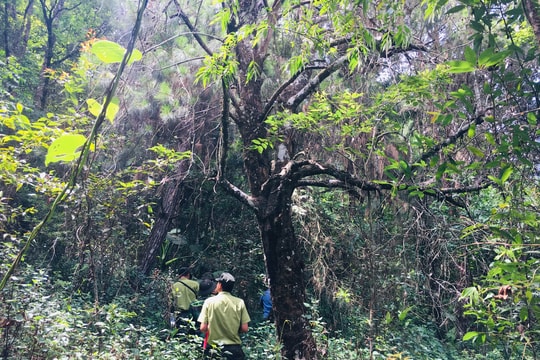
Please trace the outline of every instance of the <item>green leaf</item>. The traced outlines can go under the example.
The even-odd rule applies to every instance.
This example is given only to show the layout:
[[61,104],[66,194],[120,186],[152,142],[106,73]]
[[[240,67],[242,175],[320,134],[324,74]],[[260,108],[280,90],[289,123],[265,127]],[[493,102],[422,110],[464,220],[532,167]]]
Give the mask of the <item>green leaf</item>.
[[485,155],[481,150],[477,148],[472,146],[468,146],[467,148],[470,152],[476,156],[476,157],[483,158]]
[[476,133],[476,127],[473,123],[473,125],[469,127],[468,132],[467,134],[469,138],[473,138]]
[[523,307],[520,309],[519,316],[520,320],[523,322],[525,322],[528,318],[528,311],[527,307]]
[[501,176],[501,184],[507,181],[511,174],[512,174],[513,170],[511,167],[508,167],[504,169]]
[[535,126],[537,123],[537,118],[535,114],[531,112],[530,112],[528,113],[527,114],[527,120],[529,124]]
[[489,179],[495,183],[499,185],[502,185],[499,179],[494,176],[490,175],[488,175],[488,179]]
[[510,54],[508,51],[504,51],[495,53],[493,48],[489,48],[487,49],[481,53],[478,59],[478,65],[485,68],[499,64],[502,61]]
[[[119,110],[119,99],[115,97],[112,99],[107,108],[105,116],[112,124],[115,117]],[[102,110],[102,105],[98,103],[95,99],[87,99],[88,110],[93,116],[98,117]]]
[[473,66],[477,63],[477,59],[476,54],[473,49],[471,49],[468,45],[465,49],[464,54],[465,60]]
[[449,66],[449,72],[452,73],[463,73],[475,71],[475,67],[470,63],[467,61],[450,61],[447,63]]
[[389,325],[392,321],[392,316],[388,310],[385,315],[385,324]]
[[23,129],[30,129],[32,124],[31,123],[29,119],[24,115],[20,114],[17,114],[13,116],[14,126],[15,124],[16,128]]
[[92,115],[96,117],[100,114],[101,110],[101,104],[99,104],[95,99],[91,99],[91,98],[86,100],[88,106],[88,110]]
[[[108,64],[121,62],[126,52],[126,49],[120,45],[114,42],[106,40],[102,40],[95,42],[92,46],[91,52],[98,57],[101,61]],[[142,53],[134,48],[128,63],[132,64],[131,63],[142,59]]]
[[408,313],[413,307],[414,306],[410,306],[398,313],[398,319],[401,321],[403,321],[406,317]]
[[477,338],[480,333],[475,331],[471,331],[464,334],[463,339],[463,341],[474,340]]
[[469,25],[469,26],[477,32],[480,33],[484,33],[484,26],[480,23],[476,21],[471,21]]
[[493,135],[489,133],[486,133],[485,136],[486,140],[492,145],[496,145],[495,139]]
[[436,180],[440,180],[445,172],[446,172],[448,165],[446,162],[443,162],[438,168],[436,172]]
[[119,110],[119,99],[115,97],[114,97],[109,104],[106,111],[106,117],[111,123],[112,124]]
[[79,157],[80,155],[80,151],[76,151],[86,142],[86,137],[82,135],[78,134],[67,134],[53,141],[48,150],[45,160],[45,165],[55,162],[69,162]]
[[458,5],[454,7],[453,7],[446,12],[446,14],[451,14],[456,13],[462,11],[465,7],[465,5]]
[[468,299],[470,304],[472,305],[480,301],[480,295],[478,290],[476,287],[472,286],[464,289],[459,299],[461,300]]

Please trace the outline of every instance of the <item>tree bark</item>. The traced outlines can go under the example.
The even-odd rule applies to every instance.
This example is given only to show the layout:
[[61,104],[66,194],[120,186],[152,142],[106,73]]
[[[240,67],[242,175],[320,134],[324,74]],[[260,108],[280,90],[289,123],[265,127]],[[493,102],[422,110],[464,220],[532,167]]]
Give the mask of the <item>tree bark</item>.
[[538,0],[523,0],[522,2],[525,14],[532,28],[538,42],[540,45],[540,10],[539,12],[540,5]]
[[161,204],[157,212],[155,223],[154,223],[142,254],[139,267],[142,273],[147,274],[155,263],[158,252],[165,239],[171,225],[171,221],[177,214],[183,198],[183,189],[182,180],[176,179],[171,179],[165,186],[163,193]]
[[[261,92],[263,82],[262,78],[248,79],[248,70],[254,61],[262,70],[268,43],[262,40],[255,48],[249,40],[242,40],[236,45],[235,52],[238,63],[236,98],[232,103],[233,118],[241,135],[244,147],[243,156],[245,172],[248,181],[250,194],[248,202],[255,210],[264,251],[267,272],[269,277],[278,338],[283,345],[281,352],[283,358],[289,360],[318,359],[317,349],[306,314],[305,303],[305,287],[303,257],[300,243],[295,234],[290,205],[296,183],[292,179],[290,169],[284,169],[286,162],[272,163],[269,150],[259,151],[253,148],[253,140],[267,138],[268,132],[267,127],[264,123],[268,114]],[[238,16],[228,25],[228,32],[234,32],[245,23],[256,23],[263,10],[262,3],[242,0],[239,3]],[[269,18],[275,20],[274,14],[270,13]],[[279,9],[278,2],[272,11]],[[267,39],[272,39],[270,30]],[[224,89],[226,93],[230,90]]]
[[32,22],[31,22],[34,4],[34,0],[28,0],[24,8],[24,13],[22,14],[18,13],[18,5],[17,1],[9,0],[4,0],[1,9],[3,23],[2,32],[2,47],[4,50],[4,57],[9,60],[9,56],[14,56],[19,59],[23,57],[26,51]]
[[45,50],[44,57],[40,74],[40,82],[36,89],[35,98],[35,104],[38,109],[44,109],[47,102],[48,95],[48,91],[50,80],[47,74],[48,69],[50,69],[54,53],[54,48],[56,44],[56,36],[54,32],[54,24],[55,22],[64,10],[64,0],[60,0],[49,8],[44,0],[40,0],[41,7],[44,20],[47,31],[47,45]]
[[2,36],[3,42],[3,46],[5,58],[9,58],[11,56],[10,37],[11,31],[10,18],[9,14],[16,5],[11,3],[7,0],[4,1],[2,8],[3,32]]
[[302,247],[295,234],[290,206],[292,193],[294,189],[291,183],[280,181],[264,190],[268,195],[264,202],[265,206],[258,211],[258,220],[264,251],[267,270],[270,281],[271,294],[274,308],[274,315],[278,337],[283,344],[282,355],[285,359],[317,359],[318,355],[315,341],[312,335],[310,324],[306,317],[305,300],[305,290],[304,267]]

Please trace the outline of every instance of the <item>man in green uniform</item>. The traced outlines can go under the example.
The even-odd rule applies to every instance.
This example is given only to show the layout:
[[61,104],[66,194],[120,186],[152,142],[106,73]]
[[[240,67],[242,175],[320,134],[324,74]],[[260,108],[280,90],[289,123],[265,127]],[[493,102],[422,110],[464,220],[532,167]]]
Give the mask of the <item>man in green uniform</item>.
[[234,287],[235,281],[234,277],[229,273],[224,272],[216,279],[217,283],[215,291],[218,295],[206,299],[203,305],[201,313],[198,319],[200,323],[200,330],[204,333],[208,333],[207,345],[205,349],[205,359],[245,360],[245,355],[241,346],[241,340],[239,334],[247,332],[250,319],[247,309],[243,300],[234,296],[230,293]]
[[172,293],[176,314],[176,323],[179,328],[183,327],[189,330],[189,320],[194,320],[190,309],[190,304],[196,299],[199,288],[199,284],[197,281],[191,280],[191,274],[189,268],[184,267],[179,269],[179,280],[172,285]]

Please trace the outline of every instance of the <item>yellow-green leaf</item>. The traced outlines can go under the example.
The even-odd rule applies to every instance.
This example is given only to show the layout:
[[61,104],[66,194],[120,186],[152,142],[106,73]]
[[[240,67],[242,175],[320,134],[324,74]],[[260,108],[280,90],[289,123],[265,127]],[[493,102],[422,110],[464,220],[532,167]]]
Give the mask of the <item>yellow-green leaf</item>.
[[86,142],[86,137],[82,135],[78,134],[67,134],[53,141],[48,150],[45,160],[45,165],[55,162],[69,162],[75,159],[80,155],[80,151],[76,151]]
[[501,176],[501,183],[503,183],[507,181],[511,174],[512,174],[513,170],[511,167],[508,167],[504,169]]
[[[112,99],[107,108],[105,116],[112,123],[115,117],[119,110],[119,99],[115,97]],[[95,99],[87,99],[88,111],[96,117],[101,113],[102,109],[102,105],[98,103]]]
[[483,152],[479,149],[475,147],[471,146],[467,147],[467,149],[477,157],[482,158],[485,156],[484,152]]
[[478,337],[479,333],[475,331],[469,331],[471,332],[467,332],[463,337],[463,341],[467,341],[472,339],[476,339]]
[[[117,43],[111,41],[105,40],[101,40],[94,43],[91,50],[93,54],[97,56],[101,61],[108,64],[121,62],[126,52],[126,49]],[[129,63],[142,59],[142,54],[139,50],[134,49],[128,62]]]
[[115,118],[115,117],[119,110],[119,99],[115,97],[115,98],[112,99],[107,108],[106,113],[106,117],[112,124]]
[[101,110],[101,105],[94,99],[87,99],[86,101],[88,106],[88,110],[92,115],[96,117],[100,114]]

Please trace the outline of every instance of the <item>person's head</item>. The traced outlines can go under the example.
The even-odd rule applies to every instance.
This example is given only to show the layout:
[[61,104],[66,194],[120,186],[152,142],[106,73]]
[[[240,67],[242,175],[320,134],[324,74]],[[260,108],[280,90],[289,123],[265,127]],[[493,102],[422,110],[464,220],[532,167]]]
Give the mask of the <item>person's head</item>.
[[214,292],[216,288],[216,284],[213,280],[209,279],[204,279],[200,281],[199,286],[199,295],[204,297],[209,295]]
[[218,290],[229,292],[233,290],[235,282],[235,278],[229,273],[225,272],[223,272],[219,277],[215,279],[218,283]]
[[191,278],[191,273],[189,268],[187,267],[181,267],[179,270],[179,277],[182,278]]
[[206,272],[202,274],[200,278],[202,280],[209,280],[214,281],[215,276],[213,276],[212,272]]

